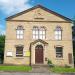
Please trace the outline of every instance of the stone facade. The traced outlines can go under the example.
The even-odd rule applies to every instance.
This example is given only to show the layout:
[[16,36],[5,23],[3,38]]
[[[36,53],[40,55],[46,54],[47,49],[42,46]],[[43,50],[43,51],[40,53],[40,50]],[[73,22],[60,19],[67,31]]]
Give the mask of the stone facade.
[[[47,65],[47,61],[46,58],[52,61],[53,64],[58,65],[65,66],[63,65],[68,65],[73,66],[73,56],[72,39],[72,33],[71,24],[71,20],[56,13],[47,9],[42,6],[38,5],[23,12],[13,16],[7,18],[6,34],[5,47],[4,60],[4,64],[7,64],[28,65],[31,63],[31,65],[35,65],[36,64],[35,61],[35,47],[38,45],[42,45],[43,47],[43,64]],[[37,40],[37,42],[34,38],[33,40],[32,30],[34,26],[38,26],[39,27],[43,26],[46,27],[46,38],[43,40]],[[24,29],[24,38],[20,40],[19,41],[16,37],[16,29],[18,25],[22,25]],[[62,40],[55,40],[54,29],[55,31],[56,26],[58,26],[58,25],[62,27]],[[63,58],[56,58],[56,54],[55,47],[57,46],[59,45],[63,46]],[[23,53],[23,57],[16,57],[16,45],[20,45],[18,44],[24,45]],[[72,59],[72,63],[70,65],[68,55],[69,53],[72,54],[72,58],[69,59]],[[12,52],[12,56],[7,56],[7,52]],[[27,53],[29,52],[30,54],[28,55]],[[47,44],[43,43],[46,42]],[[32,44],[33,43],[35,44]]]

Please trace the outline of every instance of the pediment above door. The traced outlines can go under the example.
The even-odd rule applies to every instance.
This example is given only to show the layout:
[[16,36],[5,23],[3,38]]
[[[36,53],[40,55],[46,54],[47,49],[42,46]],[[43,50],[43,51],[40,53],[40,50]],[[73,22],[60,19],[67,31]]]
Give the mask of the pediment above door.
[[37,43],[41,43],[45,45],[49,44],[43,40],[39,39],[37,40],[35,40],[35,41],[31,43],[33,45]]

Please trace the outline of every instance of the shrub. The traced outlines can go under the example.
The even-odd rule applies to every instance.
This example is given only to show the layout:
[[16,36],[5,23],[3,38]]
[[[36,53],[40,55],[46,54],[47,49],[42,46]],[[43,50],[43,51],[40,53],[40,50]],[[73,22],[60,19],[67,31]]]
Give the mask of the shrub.
[[47,65],[48,64],[52,64],[51,60],[48,59]]
[[51,60],[48,59],[47,65],[48,63],[49,67],[54,67],[54,66],[51,61]]
[[71,66],[70,66],[66,64],[65,63],[65,68],[71,68]]

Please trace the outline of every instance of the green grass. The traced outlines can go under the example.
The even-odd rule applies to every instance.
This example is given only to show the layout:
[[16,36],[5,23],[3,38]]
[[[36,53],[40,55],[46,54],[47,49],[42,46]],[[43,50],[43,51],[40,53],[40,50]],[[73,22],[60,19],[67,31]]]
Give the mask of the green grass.
[[52,67],[54,68],[50,68],[50,71],[57,73],[74,73],[75,72],[75,68],[71,68],[59,67]]
[[27,72],[32,70],[32,67],[28,66],[0,66],[0,71],[26,71]]

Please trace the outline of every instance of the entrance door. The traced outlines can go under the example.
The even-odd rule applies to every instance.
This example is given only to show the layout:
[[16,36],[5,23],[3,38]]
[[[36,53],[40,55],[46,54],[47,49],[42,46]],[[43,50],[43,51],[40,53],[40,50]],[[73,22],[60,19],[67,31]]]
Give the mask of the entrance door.
[[37,45],[35,48],[35,63],[39,64],[37,63],[43,63],[43,46],[41,45]]

